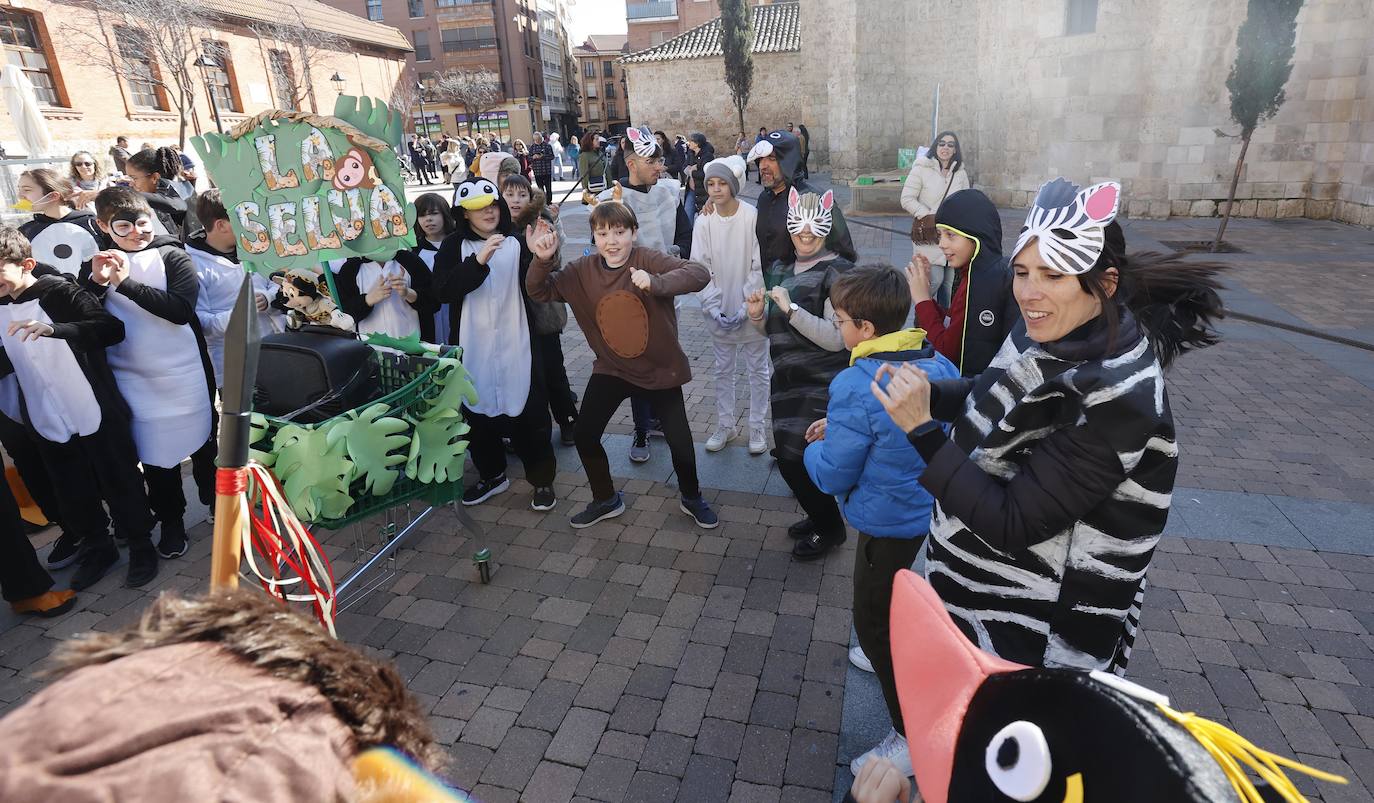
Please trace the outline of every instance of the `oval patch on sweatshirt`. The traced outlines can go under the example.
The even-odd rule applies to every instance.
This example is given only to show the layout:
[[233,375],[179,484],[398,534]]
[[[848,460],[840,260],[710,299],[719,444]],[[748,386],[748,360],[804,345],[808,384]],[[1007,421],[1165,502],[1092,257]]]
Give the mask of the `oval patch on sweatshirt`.
[[608,294],[599,301],[596,310],[596,320],[603,339],[615,354],[623,358],[631,359],[643,355],[647,349],[649,337],[648,313],[643,301],[635,294],[622,289]]

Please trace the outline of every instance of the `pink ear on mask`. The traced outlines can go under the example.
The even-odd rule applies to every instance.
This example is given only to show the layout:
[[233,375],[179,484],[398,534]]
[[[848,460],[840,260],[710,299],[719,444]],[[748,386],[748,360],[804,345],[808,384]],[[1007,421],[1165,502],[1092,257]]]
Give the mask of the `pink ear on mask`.
[[1120,196],[1120,185],[1114,182],[1106,182],[1090,188],[1085,191],[1084,209],[1089,218],[1097,222],[1106,222],[1113,218],[1117,212]]
[[788,208],[795,211],[799,206],[800,200],[800,195],[795,187],[791,187],[789,192],[788,199]]
[[642,138],[642,134],[638,128],[633,127],[626,130],[626,134],[633,144],[640,142]]
[[833,191],[827,190],[821,198],[820,201],[821,208],[824,210],[830,210],[833,205]]

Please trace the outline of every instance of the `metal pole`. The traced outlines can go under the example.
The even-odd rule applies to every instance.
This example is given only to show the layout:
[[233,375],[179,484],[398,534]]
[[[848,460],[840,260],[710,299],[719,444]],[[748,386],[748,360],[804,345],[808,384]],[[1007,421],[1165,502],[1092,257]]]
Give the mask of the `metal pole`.
[[203,75],[205,82],[208,96],[211,104],[213,117],[215,122],[218,134],[222,136],[224,132],[218,107],[218,102],[213,87],[210,83],[208,77],[208,72],[203,71]]
[[421,124],[424,128],[424,136],[428,138],[428,131],[427,116],[425,112],[423,97],[424,91],[423,83],[416,82],[419,89],[418,98],[421,116]]

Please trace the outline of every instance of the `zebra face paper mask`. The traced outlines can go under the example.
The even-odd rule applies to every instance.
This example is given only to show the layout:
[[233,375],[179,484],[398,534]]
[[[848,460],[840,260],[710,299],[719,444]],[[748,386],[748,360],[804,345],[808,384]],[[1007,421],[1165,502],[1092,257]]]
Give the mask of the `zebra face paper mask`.
[[1117,216],[1122,188],[1115,182],[1104,182],[1083,190],[1065,178],[1058,178],[1042,186],[1028,214],[1017,240],[1013,255],[1020,253],[1032,239],[1036,239],[1039,252],[1046,265],[1063,274],[1078,275],[1089,272],[1104,250],[1106,226]]
[[819,197],[814,193],[799,194],[796,188],[789,190],[786,223],[789,234],[796,235],[808,230],[817,238],[823,239],[831,232],[832,222],[833,193],[829,191]]

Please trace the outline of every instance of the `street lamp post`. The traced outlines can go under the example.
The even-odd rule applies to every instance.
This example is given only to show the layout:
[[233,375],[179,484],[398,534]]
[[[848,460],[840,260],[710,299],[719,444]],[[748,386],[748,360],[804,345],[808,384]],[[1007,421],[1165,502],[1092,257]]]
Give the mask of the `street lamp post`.
[[424,131],[423,136],[428,137],[428,127],[427,116],[425,112],[424,103],[425,86],[422,82],[417,80],[416,85],[418,93],[418,101],[420,109],[421,125]]
[[219,134],[223,135],[224,131],[218,108],[218,102],[213,87],[209,81],[208,68],[221,66],[217,59],[199,53],[193,65],[200,68],[212,110],[212,114]]

